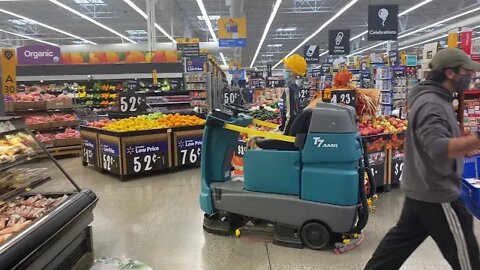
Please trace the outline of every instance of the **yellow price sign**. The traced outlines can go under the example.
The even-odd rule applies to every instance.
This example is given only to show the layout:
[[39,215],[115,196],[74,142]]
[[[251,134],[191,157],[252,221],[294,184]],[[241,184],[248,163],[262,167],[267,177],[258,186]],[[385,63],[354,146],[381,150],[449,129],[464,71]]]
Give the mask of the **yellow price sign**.
[[16,85],[16,69],[17,59],[15,49],[2,49],[0,58],[1,72],[1,76],[2,80],[1,84],[3,93],[5,95],[11,95],[15,94],[17,90]]
[[176,38],[175,41],[180,44],[186,44],[195,43],[199,43],[200,41],[200,39],[198,38]]

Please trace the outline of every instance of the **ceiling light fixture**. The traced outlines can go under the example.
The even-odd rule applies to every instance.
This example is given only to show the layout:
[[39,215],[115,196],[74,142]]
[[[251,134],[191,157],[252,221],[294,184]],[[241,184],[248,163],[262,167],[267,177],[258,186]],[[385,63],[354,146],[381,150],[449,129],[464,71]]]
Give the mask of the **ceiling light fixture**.
[[330,52],[328,51],[330,50],[327,50],[319,54],[319,58],[320,57]]
[[399,17],[403,16],[417,9],[422,6],[427,4],[433,1],[434,0],[427,0],[423,1],[417,4],[398,14],[398,18]]
[[[405,34],[399,35],[398,38],[399,39],[409,36],[424,30],[444,23],[458,18],[469,14],[476,11],[480,10],[480,7],[477,7],[477,8],[455,15],[437,22]],[[386,43],[387,42],[383,42],[372,46],[353,53],[349,56],[361,53],[372,48],[375,48]]]
[[[309,36],[296,47],[288,54],[284,57],[288,57],[300,48],[311,39],[314,37],[325,28],[332,22],[337,18],[340,16],[352,6],[360,0],[352,0],[345,6],[341,9],[333,16],[318,28],[314,33]],[[282,62],[281,59],[278,63],[273,66],[273,68],[277,67]]]
[[0,12],[19,18],[25,21],[33,23],[57,32],[74,38],[85,42],[93,45],[97,45],[97,43],[91,41],[78,36],[59,29],[43,23],[37,21],[26,17],[16,13],[5,10],[0,8]]
[[477,7],[477,8],[470,10],[467,11],[450,17],[437,22],[424,27],[418,29],[408,33],[401,35],[398,36],[399,39],[402,38],[409,36],[424,30],[429,28],[437,26],[444,23],[455,19],[469,14],[474,12],[480,10],[480,7]]
[[210,20],[206,10],[204,4],[202,0],[196,0],[197,3],[199,7],[205,22],[206,22],[208,28],[214,42],[218,42],[218,40],[214,31]]
[[105,25],[80,12],[56,0],[48,0],[52,3],[55,4],[60,7],[83,18],[83,19],[87,20],[96,25],[126,40],[131,43],[136,44],[137,42],[120,33]]
[[355,56],[353,55],[359,54],[371,49],[381,46],[388,43],[386,42],[388,41],[384,41],[384,42],[379,43],[363,49],[357,51],[352,53],[351,54],[346,57],[348,57]]
[[227,66],[227,63],[225,58],[223,52],[220,52],[220,56],[222,60],[224,65]]
[[268,20],[261,38],[251,62],[250,67],[251,68],[252,68],[258,55],[263,44],[265,40],[268,33],[270,27],[273,22],[274,19],[282,1],[283,0],[276,0],[275,5],[274,3],[273,9]]
[[433,38],[420,42],[410,45],[409,45],[399,48],[399,50],[402,50],[416,46],[424,44],[438,39],[444,38],[448,36],[448,34],[446,34]]
[[1,29],[0,28],[0,32],[2,32],[13,35],[21,37],[26,39],[31,40],[42,43],[47,44],[53,46],[60,46],[57,44],[53,43],[42,40],[28,36],[13,32],[8,31]]
[[368,30],[365,30],[365,31],[351,38],[350,37],[350,41],[352,41],[365,35],[368,33]]
[[[148,20],[148,18],[147,14],[130,0],[122,0],[138,13],[147,20]],[[161,27],[161,26],[156,23],[154,23],[156,29],[157,29],[164,35],[169,39],[172,41],[174,41],[173,37],[172,36],[168,34],[168,32]]]
[[[434,0],[426,0],[417,4],[398,14],[398,18],[399,17],[403,16],[419,8],[420,7],[433,1]],[[363,36],[364,35],[368,33],[368,30],[365,31],[357,35],[350,39],[350,41],[352,41]]]

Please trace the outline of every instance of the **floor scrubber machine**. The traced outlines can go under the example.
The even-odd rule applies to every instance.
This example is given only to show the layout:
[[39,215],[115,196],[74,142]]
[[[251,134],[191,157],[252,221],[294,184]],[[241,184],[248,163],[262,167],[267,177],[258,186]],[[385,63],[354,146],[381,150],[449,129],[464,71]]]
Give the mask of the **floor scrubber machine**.
[[[316,108],[303,110],[295,119],[286,135],[260,131],[248,128],[249,124],[268,125],[247,115],[244,108],[234,105],[224,105],[232,112],[215,111],[208,115],[203,139],[201,169],[202,169],[200,203],[201,208],[204,212],[204,229],[209,232],[224,235],[230,235],[250,221],[267,220],[271,225],[274,244],[300,248],[304,246],[315,250],[327,248],[338,237],[347,236],[354,240],[336,244],[337,252],[348,251],[348,242],[355,246],[361,242],[361,233],[369,217],[367,198],[364,187],[364,174],[370,174],[370,183],[373,183],[356,121],[355,109],[347,106],[321,103]],[[257,140],[258,148],[246,150],[244,157],[244,181],[234,181],[231,177],[231,162],[240,133],[252,134],[266,138]]]

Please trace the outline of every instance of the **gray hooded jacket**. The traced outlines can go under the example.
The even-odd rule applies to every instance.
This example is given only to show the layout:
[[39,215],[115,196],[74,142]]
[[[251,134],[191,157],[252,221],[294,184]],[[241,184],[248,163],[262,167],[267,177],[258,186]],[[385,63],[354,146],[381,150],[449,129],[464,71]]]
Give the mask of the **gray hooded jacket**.
[[448,143],[450,138],[461,136],[458,122],[453,109],[453,103],[452,93],[440,84],[426,80],[410,91],[408,98],[408,129],[406,134],[405,151],[405,162],[401,186],[407,197],[421,201],[436,203],[450,202],[459,198],[461,191],[461,177],[463,173],[463,158],[452,159],[448,157]]

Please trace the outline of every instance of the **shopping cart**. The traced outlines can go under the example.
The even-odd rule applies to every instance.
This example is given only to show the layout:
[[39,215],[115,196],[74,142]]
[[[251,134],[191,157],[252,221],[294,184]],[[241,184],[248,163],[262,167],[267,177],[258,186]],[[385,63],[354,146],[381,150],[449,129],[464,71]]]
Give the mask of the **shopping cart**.
[[467,209],[471,212],[470,213],[478,219],[480,219],[480,185],[479,170],[480,156],[465,158],[464,174],[462,180],[462,191],[461,196]]

